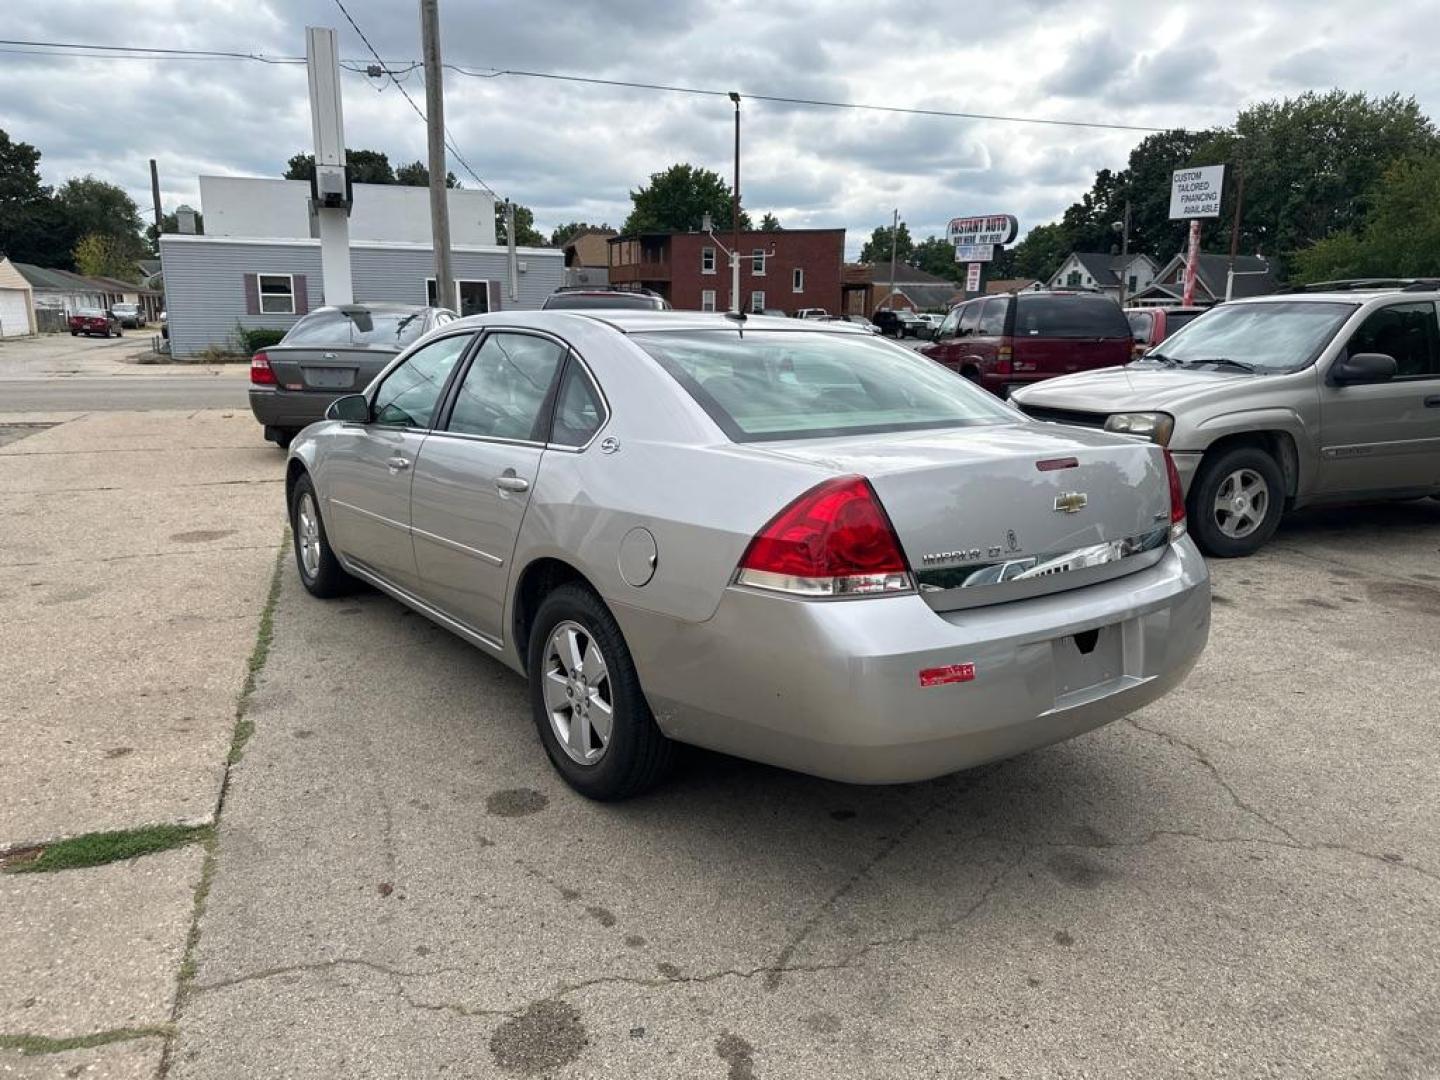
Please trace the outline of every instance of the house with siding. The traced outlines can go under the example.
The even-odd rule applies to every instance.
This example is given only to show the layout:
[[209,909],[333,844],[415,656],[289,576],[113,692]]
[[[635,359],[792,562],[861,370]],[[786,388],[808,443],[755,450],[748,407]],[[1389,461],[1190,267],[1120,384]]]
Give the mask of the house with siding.
[[1156,264],[1149,256],[1139,253],[1125,255],[1088,252],[1072,252],[1047,282],[1052,289],[1075,288],[1095,289],[1102,292],[1119,302],[1123,294],[1126,300],[1149,286],[1156,276]]
[[0,253],[0,338],[33,335],[37,330],[34,311],[33,289],[30,284],[4,255]]
[[[234,344],[237,328],[285,330],[324,301],[319,238],[308,182],[202,175],[200,186],[206,233],[165,233],[159,240],[172,353],[182,356]],[[434,257],[430,236],[429,193],[426,187],[354,184],[350,224],[350,259],[354,300],[422,304],[435,302]],[[507,248],[496,243],[493,196],[480,191],[453,189],[448,192],[453,266],[461,315],[508,309],[536,309],[565,280],[564,252],[542,248],[518,248],[512,295]]]

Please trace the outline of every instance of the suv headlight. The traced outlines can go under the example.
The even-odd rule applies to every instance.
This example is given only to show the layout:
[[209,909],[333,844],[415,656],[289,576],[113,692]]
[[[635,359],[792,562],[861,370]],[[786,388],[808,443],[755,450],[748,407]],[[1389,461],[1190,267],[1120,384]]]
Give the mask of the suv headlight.
[[1104,425],[1104,429],[1109,432],[1129,434],[1146,438],[1162,446],[1168,445],[1174,429],[1174,418],[1170,414],[1158,413],[1123,413],[1110,415]]

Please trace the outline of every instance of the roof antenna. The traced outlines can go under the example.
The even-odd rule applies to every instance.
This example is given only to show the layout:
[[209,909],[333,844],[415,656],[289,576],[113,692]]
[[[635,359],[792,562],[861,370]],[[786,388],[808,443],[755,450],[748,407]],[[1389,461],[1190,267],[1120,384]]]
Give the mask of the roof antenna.
[[742,339],[743,337],[743,330],[747,315],[743,310],[739,311],[727,311],[723,313],[724,317],[737,323],[737,331]]

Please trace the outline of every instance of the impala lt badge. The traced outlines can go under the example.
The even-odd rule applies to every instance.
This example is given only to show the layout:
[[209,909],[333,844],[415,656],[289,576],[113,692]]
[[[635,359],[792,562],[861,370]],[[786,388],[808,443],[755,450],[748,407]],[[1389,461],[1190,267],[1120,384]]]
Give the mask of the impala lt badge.
[[1085,493],[1064,493],[1055,498],[1053,507],[1056,512],[1075,513],[1087,506],[1088,498]]

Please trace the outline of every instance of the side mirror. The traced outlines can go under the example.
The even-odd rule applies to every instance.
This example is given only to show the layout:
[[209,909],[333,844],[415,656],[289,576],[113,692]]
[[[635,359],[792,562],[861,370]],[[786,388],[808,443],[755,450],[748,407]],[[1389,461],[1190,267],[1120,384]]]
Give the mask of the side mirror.
[[1341,357],[1331,367],[1329,381],[1335,385],[1370,384],[1390,381],[1397,375],[1397,361],[1387,354],[1373,353],[1359,353]]
[[364,424],[369,423],[371,418],[369,401],[364,394],[350,394],[334,400],[328,407],[325,414],[326,420],[338,420],[343,422]]

